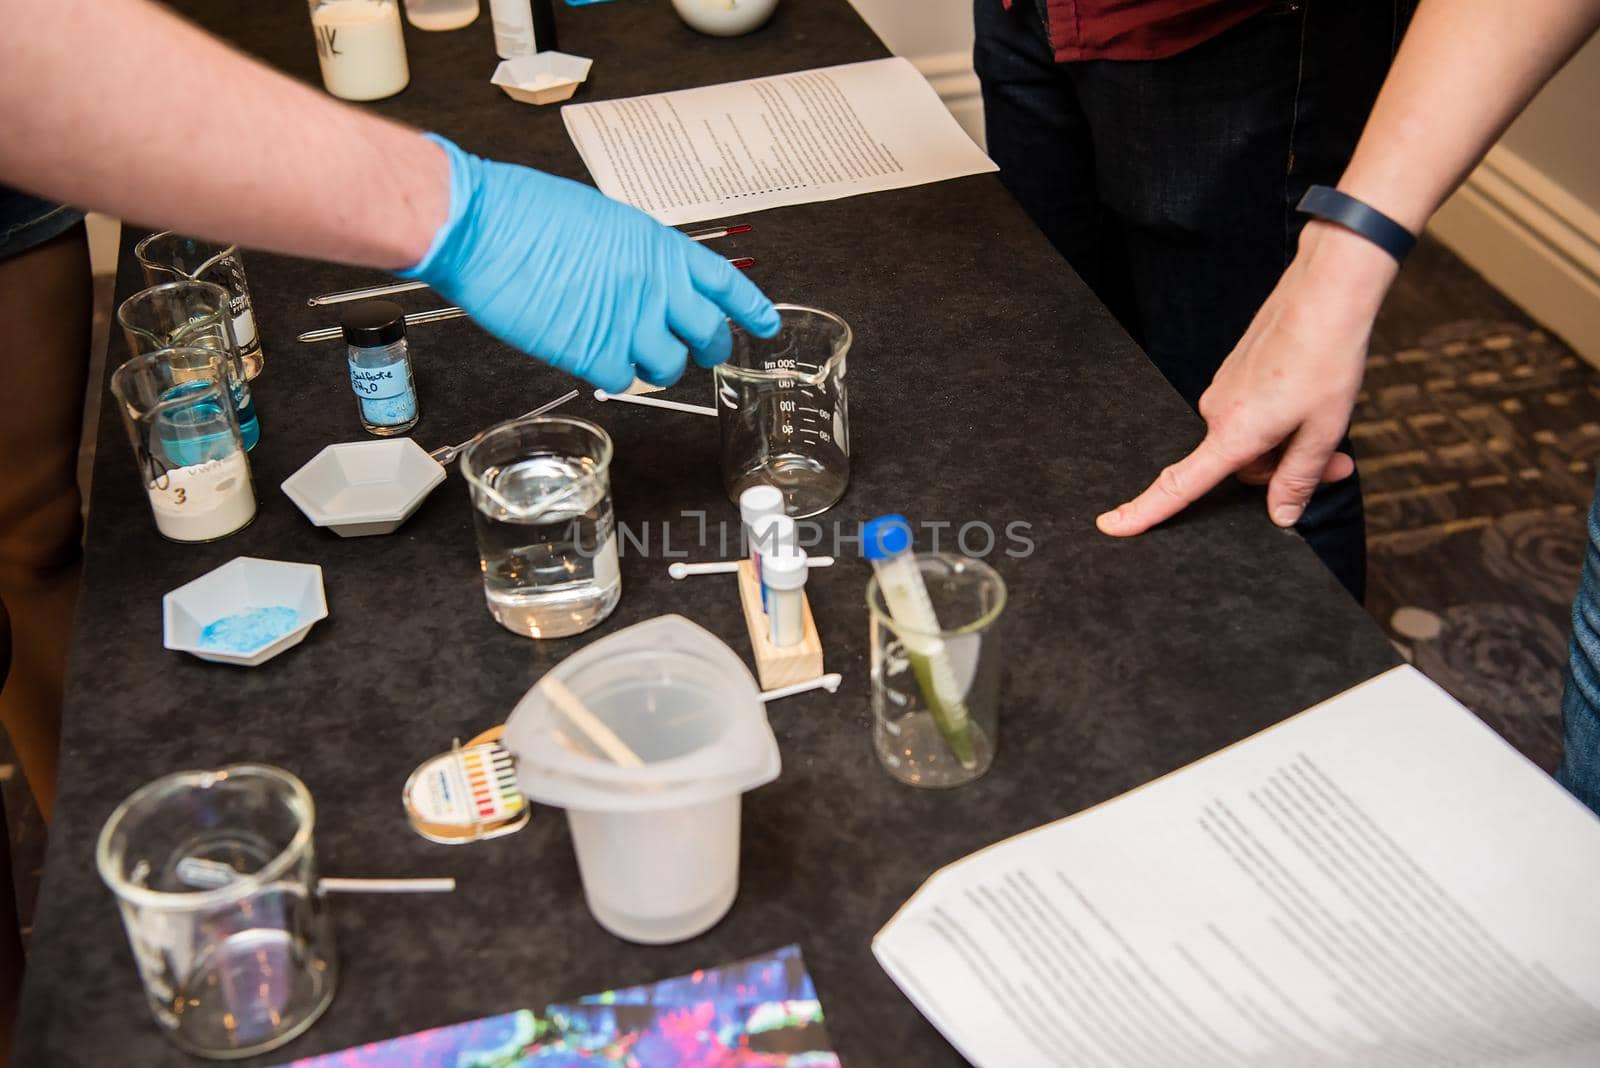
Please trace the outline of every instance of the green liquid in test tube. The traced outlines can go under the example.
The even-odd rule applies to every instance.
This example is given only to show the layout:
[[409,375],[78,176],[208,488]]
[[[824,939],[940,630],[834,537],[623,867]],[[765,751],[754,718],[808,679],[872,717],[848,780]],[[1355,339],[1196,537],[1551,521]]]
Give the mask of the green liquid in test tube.
[[886,515],[866,523],[863,532],[864,555],[873,565],[880,589],[925,701],[948,747],[964,768],[974,768],[977,762],[964,695],[943,639],[938,636],[941,628],[912,547],[911,526],[902,515]]

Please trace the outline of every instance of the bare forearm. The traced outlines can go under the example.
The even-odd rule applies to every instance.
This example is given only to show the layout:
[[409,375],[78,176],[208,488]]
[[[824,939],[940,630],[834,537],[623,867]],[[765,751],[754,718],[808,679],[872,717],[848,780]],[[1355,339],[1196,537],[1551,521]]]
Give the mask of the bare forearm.
[[1600,25],[1600,0],[1422,0],[1339,189],[1373,205],[1417,233],[1545,83]]
[[441,150],[415,132],[334,100],[239,53],[148,0],[0,0],[0,21],[10,29],[0,36],[0,180],[40,194],[142,223],[286,253],[392,269],[411,266],[421,258],[448,211],[448,164]]

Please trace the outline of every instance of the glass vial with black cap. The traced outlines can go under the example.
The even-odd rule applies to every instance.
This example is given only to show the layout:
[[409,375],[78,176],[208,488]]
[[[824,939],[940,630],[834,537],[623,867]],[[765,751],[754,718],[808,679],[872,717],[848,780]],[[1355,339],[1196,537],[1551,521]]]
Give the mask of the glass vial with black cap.
[[420,411],[405,332],[404,310],[391,301],[369,301],[352,305],[346,310],[341,323],[347,350],[351,387],[357,399],[360,418],[367,433],[383,436],[403,434],[418,422]]

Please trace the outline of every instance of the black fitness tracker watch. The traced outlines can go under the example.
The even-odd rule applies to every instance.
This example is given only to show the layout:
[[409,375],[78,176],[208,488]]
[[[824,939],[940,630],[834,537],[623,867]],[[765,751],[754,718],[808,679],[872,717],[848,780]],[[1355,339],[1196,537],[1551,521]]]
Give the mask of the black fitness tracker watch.
[[1387,216],[1357,199],[1327,186],[1313,184],[1296,207],[1299,212],[1337,224],[1356,233],[1377,245],[1392,256],[1398,263],[1402,263],[1415,244],[1417,239],[1410,231]]

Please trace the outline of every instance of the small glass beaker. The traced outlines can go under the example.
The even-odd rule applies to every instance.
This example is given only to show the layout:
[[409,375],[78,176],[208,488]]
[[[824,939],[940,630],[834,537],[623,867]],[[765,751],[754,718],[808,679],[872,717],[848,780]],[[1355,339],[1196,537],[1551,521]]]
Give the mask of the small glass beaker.
[[459,464],[471,492],[487,603],[493,618],[513,633],[536,638],[562,637],[584,632],[608,617],[620,599],[621,585],[609,473],[613,447],[609,435],[594,423],[575,417],[546,415],[514,419],[486,430],[463,452]]
[[[985,774],[992,762],[996,746],[999,690],[1003,665],[998,624],[1006,601],[1005,583],[991,567],[981,561],[948,553],[916,553],[915,559],[939,624],[938,632],[915,631],[895,622],[884,599],[876,575],[868,584],[871,697],[874,719],[874,747],[883,766],[894,778],[909,785],[937,788],[960,786]],[[949,679],[948,692],[941,692],[940,679]]]
[[173,541],[202,542],[224,537],[251,523],[257,506],[249,464],[236,419],[224,354],[210,348],[160,349],[126,361],[112,374],[110,384],[118,402],[159,533]]
[[759,338],[732,324],[731,358],[713,369],[721,439],[721,465],[725,490],[736,504],[744,489],[765,483],[782,491],[786,514],[796,518],[812,517],[828,509],[843,495],[849,479],[848,407],[845,382],[846,361],[852,338],[850,326],[829,311],[779,303],[781,329],[772,339]]
[[276,1048],[306,1030],[331,1002],[338,977],[331,920],[316,884],[313,842],[314,808],[305,784],[284,770],[262,765],[235,765],[212,771],[188,771],[167,775],[139,789],[115,809],[100,833],[95,858],[102,879],[115,895],[152,1014],[169,1039],[189,1053],[220,1059],[242,1058]]
[[166,348],[210,348],[223,356],[241,438],[247,451],[259,442],[260,428],[240,352],[233,332],[231,297],[224,288],[209,282],[186,280],[153,286],[128,297],[119,307],[116,315],[133,357]]
[[206,281],[219,285],[229,293],[233,332],[246,378],[254,380],[261,372],[264,362],[241,254],[237,246],[205,241],[167,231],[151,234],[137,243],[134,250],[147,286],[155,286],[166,282],[188,280]]

